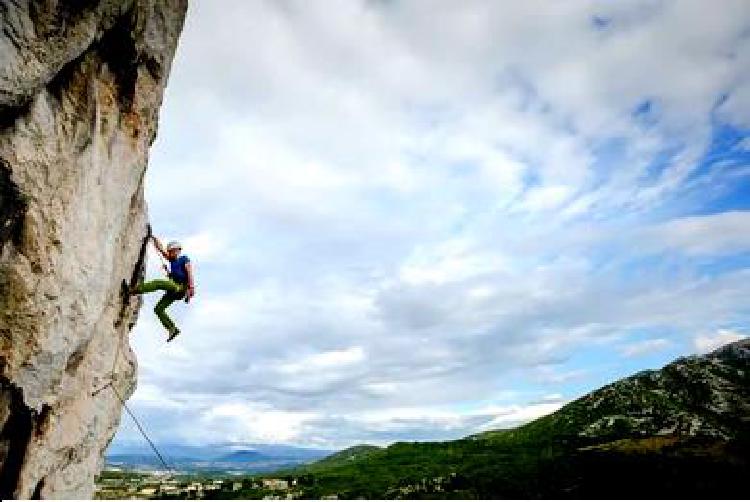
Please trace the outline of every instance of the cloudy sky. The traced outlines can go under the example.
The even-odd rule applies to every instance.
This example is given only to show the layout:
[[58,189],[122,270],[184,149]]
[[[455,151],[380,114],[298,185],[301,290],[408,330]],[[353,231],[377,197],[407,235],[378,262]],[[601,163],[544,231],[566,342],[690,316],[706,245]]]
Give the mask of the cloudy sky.
[[[746,1],[514,2],[480,1],[218,1],[193,0],[173,67],[147,177],[147,197],[154,230],[165,239],[181,238],[197,270],[197,298],[171,308],[184,334],[171,344],[150,309],[159,297],[149,297],[131,338],[139,360],[139,386],[130,403],[157,441],[196,443],[242,441],[340,448],[363,442],[385,445],[397,440],[442,440],[513,425],[547,413],[590,390],[641,369],[659,367],[677,356],[703,352],[750,334],[750,4]],[[142,441],[126,416],[115,444]],[[151,255],[149,276],[159,276],[158,259]]]

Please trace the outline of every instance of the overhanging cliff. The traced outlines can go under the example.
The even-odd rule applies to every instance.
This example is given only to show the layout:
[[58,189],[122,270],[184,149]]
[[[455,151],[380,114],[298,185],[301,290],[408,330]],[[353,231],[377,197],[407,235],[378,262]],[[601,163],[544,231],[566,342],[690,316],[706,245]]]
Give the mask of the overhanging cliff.
[[120,294],[120,281],[144,273],[140,256],[148,218],[142,189],[149,148],[155,137],[159,107],[187,6],[187,0],[91,0],[71,1],[1,0],[0,5],[0,305],[0,498],[90,498],[105,450],[120,423],[121,404],[111,389],[95,392],[110,382],[122,396],[129,396],[135,388],[136,361],[127,339],[140,305],[136,299],[124,304]]

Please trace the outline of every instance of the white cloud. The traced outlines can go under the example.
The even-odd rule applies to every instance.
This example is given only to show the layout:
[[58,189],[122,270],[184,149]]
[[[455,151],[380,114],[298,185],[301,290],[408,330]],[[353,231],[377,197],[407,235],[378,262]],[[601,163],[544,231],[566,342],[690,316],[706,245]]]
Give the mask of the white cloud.
[[750,137],[745,137],[742,141],[741,140],[737,146],[738,149],[747,150],[745,151],[750,151]]
[[402,386],[397,382],[371,382],[363,384],[363,386],[366,390],[377,396],[392,395],[396,394]]
[[747,230],[750,226],[750,211],[730,211],[710,215],[683,217],[652,227],[644,232],[643,238],[645,246],[663,250],[674,250],[683,252],[690,255],[704,255],[729,254],[743,252],[750,250],[750,234]]
[[317,414],[309,412],[292,412],[280,410],[266,409],[235,402],[221,404],[211,408],[201,417],[202,425],[216,432],[223,433],[221,437],[228,437],[231,441],[244,442],[262,442],[271,443],[300,441],[305,422],[316,418]]
[[701,353],[705,353],[710,352],[726,344],[740,340],[746,337],[746,335],[738,331],[730,329],[718,329],[713,333],[697,335],[693,340],[693,343],[696,350]]
[[537,368],[537,373],[534,378],[538,381],[544,384],[557,384],[566,383],[572,381],[579,381],[589,376],[590,370],[578,369],[574,370],[562,371],[556,370],[552,367],[543,365]]
[[233,253],[231,248],[229,237],[209,231],[202,231],[202,232],[186,237],[183,243],[184,252],[189,252],[193,259],[205,263],[220,260]]
[[[134,397],[166,434],[203,438],[199,425],[215,436],[333,444],[459,437],[487,424],[503,427],[554,409],[563,399],[529,405],[527,397],[568,391],[597,380],[598,365],[573,355],[610,344],[631,355],[669,348],[663,342],[626,346],[634,331],[669,332],[675,352],[691,341],[688,333],[714,333],[717,327],[742,318],[750,288],[747,268],[725,257],[748,251],[746,213],[712,211],[723,192],[747,181],[747,171],[699,167],[719,119],[742,124],[748,76],[744,33],[750,20],[746,1],[727,1],[706,16],[703,2],[639,2],[509,3],[478,1],[378,2],[335,1],[324,8],[313,2],[193,2],[170,80],[146,184],[152,220],[157,233],[181,238],[197,269],[198,295],[190,305],[176,304],[170,309],[184,332],[175,344],[163,345],[163,330],[146,307],[131,338],[138,352],[141,386]],[[172,430],[175,416],[199,416],[206,421]],[[170,410],[162,415],[152,398],[169,395]],[[593,26],[594,14],[611,20],[604,30]],[[161,273],[150,255],[149,276]]]
[[527,211],[535,212],[554,209],[558,207],[569,198],[571,191],[569,187],[561,185],[547,186],[540,188],[531,189],[526,196],[523,206]]
[[481,407],[460,412],[448,409],[432,407],[404,407],[386,408],[360,413],[353,414],[353,419],[362,422],[370,427],[380,431],[397,431],[403,429],[413,430],[418,423],[422,429],[434,428],[441,429],[461,429],[471,433],[519,425],[555,411],[561,407],[565,402],[559,394],[545,396],[540,402],[521,405],[499,406],[494,405]]
[[623,346],[619,349],[621,354],[626,357],[634,357],[646,355],[662,351],[672,345],[669,340],[662,338],[657,338],[631,343]]
[[351,347],[346,349],[324,352],[305,356],[295,361],[282,364],[279,366],[279,370],[284,373],[294,374],[294,373],[317,372],[363,363],[365,356],[364,350],[360,347]]
[[526,406],[494,407],[490,407],[483,410],[484,413],[495,416],[490,421],[481,425],[481,430],[487,430],[508,428],[517,426],[524,423],[556,411],[562,407],[565,403],[561,398],[550,399],[545,402],[531,404]]

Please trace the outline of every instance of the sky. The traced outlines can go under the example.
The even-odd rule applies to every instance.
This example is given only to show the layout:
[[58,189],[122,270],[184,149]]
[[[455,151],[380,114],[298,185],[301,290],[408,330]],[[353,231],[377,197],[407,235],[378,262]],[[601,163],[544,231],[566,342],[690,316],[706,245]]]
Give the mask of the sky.
[[[276,443],[332,449],[354,445],[455,439],[485,430],[512,427],[553,411],[600,386],[643,369],[658,368],[677,357],[702,353],[750,334],[750,5],[747,1],[512,2],[431,0],[222,1],[192,0],[172,69],[146,179],[146,193],[153,230],[164,240],[180,239],[196,270],[196,298],[170,308],[183,333],[171,344],[151,310],[159,296],[149,295],[130,339],[138,358],[138,387],[129,403],[157,443]],[[143,442],[126,415],[114,445]],[[160,276],[158,258],[150,254],[148,277]]]

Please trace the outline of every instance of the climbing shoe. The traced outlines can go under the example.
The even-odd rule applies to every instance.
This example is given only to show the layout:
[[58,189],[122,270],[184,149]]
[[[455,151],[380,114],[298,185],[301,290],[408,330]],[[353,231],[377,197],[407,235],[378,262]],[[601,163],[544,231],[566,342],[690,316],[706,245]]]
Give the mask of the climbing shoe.
[[168,342],[172,341],[174,338],[180,334],[180,330],[179,329],[175,327],[171,331],[167,341]]
[[127,281],[123,278],[121,285],[121,293],[123,297],[127,298],[127,297],[139,294],[137,290],[136,286],[130,286]]
[[121,289],[120,293],[122,298],[123,298],[126,302],[129,298],[133,293],[130,287],[125,279],[123,279],[121,285]]

